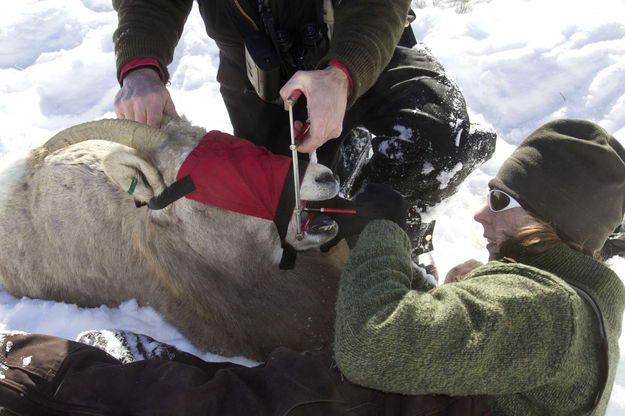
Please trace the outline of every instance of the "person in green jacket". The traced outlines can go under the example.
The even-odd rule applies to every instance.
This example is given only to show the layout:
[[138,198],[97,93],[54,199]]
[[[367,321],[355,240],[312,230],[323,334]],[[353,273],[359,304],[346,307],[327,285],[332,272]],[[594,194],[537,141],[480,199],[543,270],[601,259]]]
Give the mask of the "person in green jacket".
[[[597,414],[604,414],[610,395],[619,358],[619,341],[625,304],[625,287],[617,275],[593,256],[622,219],[625,212],[625,151],[620,143],[595,123],[579,120],[558,120],[542,126],[520,144],[489,183],[488,204],[473,217],[483,226],[490,261],[483,266],[472,260],[449,274],[448,283],[427,292],[422,275],[414,271],[409,257],[409,243],[403,230],[390,220],[371,221],[363,231],[343,270],[336,308],[335,357],[340,371],[353,383],[382,391],[413,395],[485,396],[495,415],[529,415],[589,414],[597,404]],[[609,353],[605,356],[602,329],[605,333]]]
[[[471,128],[464,98],[457,84],[449,77],[440,63],[423,44],[416,44],[408,19],[411,0],[199,0],[198,5],[208,33],[220,49],[217,80],[235,135],[265,147],[277,154],[290,155],[290,122],[284,101],[297,89],[305,96],[294,106],[296,134],[302,129],[304,120],[310,120],[310,129],[297,148],[302,154],[316,151],[319,162],[331,168],[341,177],[345,194],[354,195],[364,181],[391,183],[415,204],[431,205],[450,195],[472,170],[491,156],[495,145],[495,132]],[[117,75],[121,86],[114,103],[117,116],[158,127],[163,113],[177,118],[177,111],[166,86],[170,79],[168,68],[174,57],[174,52],[193,4],[193,0],[114,0],[113,5],[118,14],[119,23],[114,35]],[[260,50],[255,41],[260,35],[280,61],[279,77],[275,79],[267,75],[259,78],[275,80],[259,92],[247,75],[255,65],[246,58],[246,51]]]

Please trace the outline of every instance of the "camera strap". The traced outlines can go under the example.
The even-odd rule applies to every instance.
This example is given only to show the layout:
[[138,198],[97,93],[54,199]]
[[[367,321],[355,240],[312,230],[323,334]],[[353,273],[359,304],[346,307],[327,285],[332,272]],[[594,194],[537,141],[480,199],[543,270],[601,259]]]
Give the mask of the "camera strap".
[[323,22],[326,23],[328,40],[332,39],[334,27],[334,11],[333,0],[323,0]]
[[258,0],[259,13],[261,17],[262,22],[263,30],[270,38],[274,47],[275,51],[278,52],[279,50],[275,27],[275,22],[271,8],[268,0]]

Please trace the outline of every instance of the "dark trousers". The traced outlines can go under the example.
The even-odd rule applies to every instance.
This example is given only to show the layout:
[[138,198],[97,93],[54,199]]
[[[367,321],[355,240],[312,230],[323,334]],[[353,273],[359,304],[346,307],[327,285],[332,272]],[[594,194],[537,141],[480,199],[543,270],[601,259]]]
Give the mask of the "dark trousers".
[[[491,131],[471,129],[465,101],[457,85],[446,73],[443,67],[424,45],[419,44],[412,48],[398,46],[390,62],[371,89],[358,99],[346,113],[341,137],[329,141],[317,150],[318,161],[330,167],[340,175],[343,193],[348,196],[354,195],[365,181],[389,184],[404,195],[413,205],[430,206],[451,195],[468,174],[491,156],[494,151],[496,135]],[[221,84],[221,92],[234,129],[234,134],[266,147],[275,153],[290,155],[289,146],[290,142],[288,114],[282,106],[264,102],[251,90],[251,85],[240,75],[245,73],[244,62],[239,58],[239,54],[224,47],[220,56],[218,79]],[[303,120],[307,118],[305,98],[295,106],[295,119]]]
[[0,415],[180,415],[309,415],[490,415],[486,399],[479,397],[454,398],[440,395],[413,396],[385,393],[357,386],[345,380],[335,367],[329,349],[300,353],[284,349],[275,350],[264,364],[250,368],[230,363],[210,363],[148,338],[150,345],[158,344],[161,358],[124,363],[96,347],[45,335],[9,335],[3,334],[0,352]]

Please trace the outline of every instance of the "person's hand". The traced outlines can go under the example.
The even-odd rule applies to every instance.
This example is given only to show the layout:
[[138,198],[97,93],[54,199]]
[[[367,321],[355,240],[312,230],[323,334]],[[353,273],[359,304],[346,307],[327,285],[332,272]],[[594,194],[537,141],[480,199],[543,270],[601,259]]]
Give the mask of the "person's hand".
[[470,259],[461,264],[454,267],[448,272],[445,278],[444,283],[459,282],[463,280],[467,274],[479,266],[484,264],[474,259]]
[[[288,110],[286,101],[293,91],[299,89],[306,96],[310,125],[310,129],[307,135],[297,148],[300,153],[311,153],[330,139],[338,137],[342,131],[343,118],[345,114],[350,85],[347,75],[340,69],[334,66],[329,66],[323,70],[303,71],[297,71],[286,84],[280,89],[280,94],[285,102],[285,110]],[[303,123],[297,120],[294,124],[294,129],[296,136],[302,128]]]
[[362,192],[357,195],[354,200],[354,207],[357,211],[359,216],[368,222],[375,219],[386,219],[394,222],[405,230],[409,207],[409,203],[400,193],[396,191],[390,186],[385,184],[369,183]]
[[117,117],[123,119],[128,119],[143,123],[156,128],[160,127],[160,123],[164,113],[176,119],[180,118],[171,99],[169,92],[165,87],[157,72],[149,68],[141,68],[131,72],[124,78],[122,87],[115,96],[114,107]]
[[388,185],[373,183],[369,183],[366,187],[364,191],[358,194],[353,201],[340,198],[336,198],[331,201],[323,201],[322,204],[327,207],[349,209],[355,209],[358,214],[333,214],[334,218],[339,226],[338,234],[333,240],[321,246],[321,251],[326,251],[330,248],[338,243],[343,238],[359,234],[370,221],[377,219],[385,219],[393,221],[405,230],[407,217],[409,208],[409,204],[405,198],[398,192]]

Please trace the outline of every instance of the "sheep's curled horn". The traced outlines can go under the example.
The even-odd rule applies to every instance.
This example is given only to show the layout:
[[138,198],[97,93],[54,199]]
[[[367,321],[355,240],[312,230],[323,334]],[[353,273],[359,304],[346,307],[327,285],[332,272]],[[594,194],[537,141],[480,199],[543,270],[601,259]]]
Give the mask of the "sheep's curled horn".
[[89,140],[104,140],[119,143],[143,152],[150,153],[161,145],[169,136],[163,131],[135,121],[120,119],[104,119],[84,123],[62,130],[45,143],[42,147],[50,153],[76,143]]
[[[50,153],[74,144],[91,140],[103,140],[124,145],[134,150],[130,152],[119,151],[110,153],[103,161],[104,170],[109,178],[122,189],[132,189],[132,194],[137,206],[141,206],[154,197],[164,192],[167,187],[163,181],[159,171],[147,160],[135,153],[150,154],[164,143],[170,137],[167,133],[159,129],[130,120],[118,119],[105,119],[88,122],[70,127],[56,134],[41,147]],[[135,190],[136,180],[139,176],[145,178],[142,182],[145,186]]]

